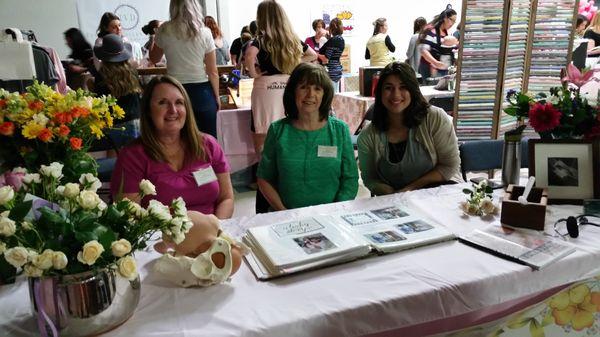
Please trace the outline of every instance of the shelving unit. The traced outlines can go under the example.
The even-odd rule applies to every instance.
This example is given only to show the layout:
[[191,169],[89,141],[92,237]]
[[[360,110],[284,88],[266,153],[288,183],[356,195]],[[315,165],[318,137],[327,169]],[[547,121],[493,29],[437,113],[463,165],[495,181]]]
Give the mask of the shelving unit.
[[457,135],[460,140],[495,139],[516,126],[516,119],[503,113],[503,109],[506,105],[506,93],[510,90],[539,92],[560,84],[560,72],[570,61],[570,51],[573,37],[572,33],[578,0],[505,0],[463,0],[463,9],[462,20],[464,28],[459,57],[455,95],[454,119]]

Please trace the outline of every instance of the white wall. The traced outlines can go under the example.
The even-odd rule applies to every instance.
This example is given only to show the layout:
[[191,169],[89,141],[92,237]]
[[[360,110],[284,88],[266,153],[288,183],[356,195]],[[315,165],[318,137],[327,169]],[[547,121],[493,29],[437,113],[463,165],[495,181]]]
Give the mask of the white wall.
[[[354,30],[351,36],[345,36],[346,43],[351,45],[352,71],[356,72],[359,66],[368,65],[368,61],[364,59],[365,45],[373,30],[372,22],[379,17],[387,17],[390,37],[397,48],[395,54],[396,58],[403,60],[412,31],[413,22],[416,17],[423,16],[429,21],[442,11],[449,2],[460,15],[462,2],[458,0],[425,0],[414,4],[402,1],[381,0],[377,1],[359,0],[279,0],[286,11],[297,33],[302,40],[313,33],[311,25],[313,19],[321,17],[323,8],[329,4],[350,9],[354,16]],[[69,51],[64,42],[63,32],[70,27],[78,27],[75,0],[0,0],[0,27],[14,27],[34,30],[40,43],[55,48],[62,57],[66,57]],[[242,26],[247,24],[255,18],[257,5],[261,0],[206,0],[208,14],[217,17],[217,3],[219,4],[220,24],[224,34],[230,41],[237,37]],[[90,1],[103,1],[101,0],[86,0]]]
[[38,40],[41,44],[51,46],[58,52],[61,57],[65,58],[70,52],[64,41],[63,32],[72,27],[78,27],[75,0],[0,0],[0,28],[13,27],[23,29],[30,29],[34,31]]
[[[372,22],[379,17],[386,17],[389,28],[388,33],[396,47],[395,58],[402,60],[406,59],[406,52],[413,28],[413,20],[422,15],[430,22],[433,17],[443,11],[449,2],[458,13],[457,24],[460,20],[462,1],[456,0],[423,0],[416,3],[405,1],[381,0],[376,1],[358,0],[278,0],[284,8],[296,32],[303,41],[308,36],[314,35],[311,24],[314,19],[321,17],[323,8],[331,4],[350,8],[354,16],[354,30],[351,37],[345,37],[345,43],[351,45],[351,63],[353,72],[357,72],[359,66],[368,65],[368,61],[364,57],[366,42],[373,32]],[[261,0],[220,0],[221,13],[229,13],[228,17],[222,19],[220,24],[230,40],[238,36],[241,27],[255,19],[257,6]]]

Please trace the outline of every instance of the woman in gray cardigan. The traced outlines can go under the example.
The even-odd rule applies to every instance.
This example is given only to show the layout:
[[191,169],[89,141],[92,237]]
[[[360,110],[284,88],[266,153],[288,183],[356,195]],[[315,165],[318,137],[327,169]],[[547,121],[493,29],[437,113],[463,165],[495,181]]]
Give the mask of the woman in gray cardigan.
[[406,63],[394,62],[387,65],[381,73],[376,92],[372,123],[365,128],[358,137],[359,162],[362,179],[366,187],[375,195],[381,195],[433,186],[453,181],[457,182],[462,181],[459,168],[460,164],[457,138],[451,121],[442,109],[430,105],[421,94],[414,70]]

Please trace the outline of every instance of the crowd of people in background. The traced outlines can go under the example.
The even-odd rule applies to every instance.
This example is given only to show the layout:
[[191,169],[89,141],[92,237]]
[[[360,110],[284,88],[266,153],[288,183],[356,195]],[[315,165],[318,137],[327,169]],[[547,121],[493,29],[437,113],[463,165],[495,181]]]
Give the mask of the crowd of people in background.
[[[460,181],[457,137],[444,111],[428,103],[420,92],[418,79],[444,76],[455,61],[454,55],[463,33],[460,26],[450,34],[457,21],[457,12],[449,5],[429,22],[423,17],[416,18],[405,59],[397,59],[386,18],[377,18],[373,23],[373,33],[365,42],[365,57],[372,66],[383,67],[374,95],[373,122],[364,128],[358,137],[358,167],[348,126],[330,113],[333,95],[339,91],[343,68],[341,59],[345,48],[343,21],[338,18],[324,20],[319,18],[312,22],[313,35],[303,40],[296,34],[284,9],[275,0],[263,0],[258,6],[255,20],[244,27],[230,45],[213,16],[203,17],[200,5],[195,0],[170,0],[170,19],[163,23],[154,19],[141,29],[149,40],[140,48],[142,56],[136,58],[136,47],[123,34],[119,17],[111,12],[101,16],[93,48],[77,28],[71,28],[63,34],[71,51],[70,62],[66,64],[67,76],[72,79],[87,72],[94,79],[86,83],[70,83],[71,87],[85,86],[99,94],[112,94],[125,111],[125,117],[109,135],[121,146],[111,185],[116,198],[118,189],[133,201],[139,180],[148,178],[158,188],[157,200],[169,200],[182,196],[190,209],[224,218],[233,215],[233,193],[228,163],[216,139],[216,115],[220,107],[217,66],[231,64],[254,81],[251,97],[251,129],[255,148],[261,159],[254,171],[258,187],[256,211],[262,212],[300,207],[353,199],[357,194],[359,170],[365,185],[375,196]],[[589,40],[589,55],[596,57],[600,54],[600,16],[596,15],[591,21],[579,15],[575,27],[577,36]],[[157,76],[144,86],[136,72],[141,60],[144,65],[166,64],[167,75]]]

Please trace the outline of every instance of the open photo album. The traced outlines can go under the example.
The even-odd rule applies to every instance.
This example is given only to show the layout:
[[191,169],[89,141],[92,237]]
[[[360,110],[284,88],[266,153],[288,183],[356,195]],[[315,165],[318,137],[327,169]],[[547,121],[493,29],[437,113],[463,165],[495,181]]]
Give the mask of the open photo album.
[[453,233],[432,221],[421,218],[398,206],[392,206],[383,208],[357,212],[343,212],[312,217],[248,229],[242,240],[253,250],[245,259],[257,278],[262,280],[349,261],[364,257],[372,253],[389,253],[456,238]]
[[570,254],[575,251],[575,247],[565,242],[563,242],[535,231],[526,229],[515,229],[511,227],[494,225],[491,225],[483,229],[474,231],[466,235],[459,238],[460,241],[485,251],[531,267],[537,270]]

